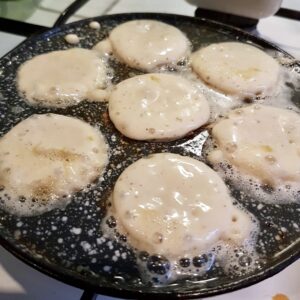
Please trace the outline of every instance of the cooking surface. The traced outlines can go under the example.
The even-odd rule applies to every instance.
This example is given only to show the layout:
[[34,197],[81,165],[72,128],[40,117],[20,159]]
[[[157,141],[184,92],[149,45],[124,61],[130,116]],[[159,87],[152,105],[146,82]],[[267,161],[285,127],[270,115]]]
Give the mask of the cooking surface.
[[[261,292],[253,292],[253,297],[255,295],[257,299],[269,299],[275,294],[280,292],[284,293],[284,292],[286,288],[291,287],[285,283],[281,283],[282,289],[280,289],[280,285],[281,284],[277,283],[272,288],[272,290],[268,293]],[[254,287],[246,289],[244,291],[233,293],[240,296],[238,297],[243,297],[247,300],[246,294],[246,290],[250,291],[248,297],[249,297],[252,289],[254,291],[256,286],[263,286],[262,288],[264,289],[262,282]],[[286,294],[293,300],[293,299],[297,300],[296,295],[298,295],[298,291],[296,289],[295,292],[295,298],[293,298],[294,289],[293,288],[293,283],[292,279],[293,279],[297,278],[297,274],[292,276],[293,278],[288,282],[292,285],[291,288],[291,292],[290,294],[286,292]],[[299,263],[300,262],[296,263],[291,267],[287,270],[291,270],[292,274],[298,270],[299,272]],[[78,295],[81,293],[78,290],[70,288],[68,288],[68,290],[70,289],[70,294],[71,298],[70,299],[78,298],[78,296],[76,298],[75,294],[72,294],[71,290],[75,292],[76,291],[78,291]],[[225,298],[230,296],[229,295],[224,295],[226,296],[221,296],[214,298],[217,299],[234,299],[232,298]],[[38,278],[44,278],[44,276],[37,273],[38,275],[36,276],[41,276]],[[9,285],[10,284],[5,284],[5,289],[8,289]],[[49,282],[56,282],[53,280],[48,278]],[[262,297],[267,297],[265,298],[258,298],[258,295],[262,295]],[[28,272],[35,273],[35,271],[30,269],[30,271]],[[295,280],[295,289],[297,288],[296,281],[298,280]],[[2,299],[2,296],[1,291],[0,294],[0,299]],[[11,299],[16,299],[14,295],[13,297],[13,294]],[[277,276],[276,276],[274,280],[280,276],[281,274]],[[62,284],[58,283],[59,286],[63,286]],[[10,297],[8,296],[4,296],[4,294],[3,293],[3,297]],[[22,265],[22,263],[18,262],[18,264]],[[0,282],[0,287],[1,289],[1,284],[2,280]],[[3,261],[3,265],[5,266],[6,265]],[[68,298],[62,297],[66,300]],[[6,257],[7,253],[3,256]],[[1,262],[2,260],[2,254],[1,256]],[[274,287],[276,287],[276,290],[274,290]],[[104,300],[107,297],[103,297]],[[15,271],[16,270],[12,268],[12,270],[14,270]],[[55,289],[57,293],[57,291],[59,290]],[[249,298],[249,299],[253,299],[254,298]],[[297,269],[297,265],[298,263],[298,267]],[[287,272],[289,271],[285,271],[283,272]],[[59,297],[58,295],[58,299],[60,299]],[[63,295],[63,293],[60,294]],[[0,275],[1,277],[1,272]],[[4,277],[5,279],[5,274]],[[44,296],[43,299],[45,298]]]

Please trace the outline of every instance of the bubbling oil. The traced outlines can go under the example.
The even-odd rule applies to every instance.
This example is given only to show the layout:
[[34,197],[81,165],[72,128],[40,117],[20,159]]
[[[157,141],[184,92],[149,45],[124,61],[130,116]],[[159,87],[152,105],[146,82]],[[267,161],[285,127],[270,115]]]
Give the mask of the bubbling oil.
[[[249,212],[239,204],[235,202],[234,206],[236,214],[232,215],[232,231],[208,247],[201,249],[194,248],[187,252],[175,255],[171,253],[167,254],[162,254],[148,251],[142,248],[136,240],[125,230],[120,221],[112,204],[112,195],[109,199],[107,214],[103,220],[101,226],[101,230],[108,240],[114,240],[120,243],[124,246],[131,248],[135,253],[136,261],[142,281],[154,285],[162,285],[179,282],[183,280],[200,280],[210,272],[217,272],[221,269],[229,276],[235,276],[244,275],[253,271],[259,266],[263,264],[256,251],[257,238],[260,228],[257,219]],[[249,222],[249,226],[247,236],[243,240],[235,241],[233,236],[236,230],[237,216],[242,216]]]
[[[300,117],[289,111],[285,111],[256,105],[246,108],[245,110],[241,109],[236,110],[225,120],[226,124],[221,123],[216,125],[213,130],[213,135],[205,142],[203,155],[214,167],[221,175],[223,179],[229,181],[239,190],[259,201],[271,204],[282,204],[287,203],[300,202],[300,188],[299,179],[297,171],[297,145],[298,141],[297,132],[300,122]],[[274,134],[270,135],[270,130],[274,130]],[[247,150],[249,156],[246,156]]]
[[[109,239],[115,240],[126,245],[134,250],[138,267],[141,275],[142,281],[157,285],[172,283],[183,280],[200,280],[210,273],[217,273],[220,269],[228,275],[233,277],[248,274],[263,266],[265,262],[256,251],[257,239],[260,232],[260,225],[256,218],[235,200],[234,205],[241,212],[251,221],[251,228],[246,238],[238,243],[232,243],[229,236],[224,237],[206,249],[198,249],[175,256],[171,254],[165,255],[148,251],[140,247],[126,231],[119,222],[113,207],[109,206],[106,218],[102,221],[101,229]],[[299,70],[294,66],[293,61],[279,56],[274,58],[281,64],[280,69],[278,83],[274,89],[272,95],[262,98],[259,94],[254,98],[244,98],[222,93],[202,82],[192,70],[187,58],[176,64],[171,64],[158,67],[152,72],[177,74],[191,81],[206,98],[210,105],[210,123],[222,118],[232,109],[255,103],[290,109],[299,113],[299,108],[296,103],[292,101],[294,90],[300,89],[300,79]],[[233,167],[224,162],[218,172],[227,181],[235,179],[236,188],[241,190],[241,198],[249,192],[257,194],[257,198],[267,201],[274,200],[274,194],[271,195],[267,187],[262,187],[251,178],[237,173]],[[276,202],[281,204],[282,194],[293,200],[295,195],[292,188],[288,187],[287,189],[280,189],[281,193],[275,194]],[[207,154],[215,147],[209,137],[203,151],[196,153],[206,158]],[[133,71],[127,75],[131,77],[141,73]],[[113,54],[110,58],[117,61]]]
[[[213,167],[221,176],[224,180],[228,182],[232,185],[237,189],[241,191],[240,195],[242,200],[248,201],[249,199],[255,201],[259,201],[268,204],[279,204],[300,203],[300,187],[299,183],[293,182],[277,186],[273,186],[267,183],[263,183],[258,179],[252,176],[243,173],[236,167],[230,164],[229,162],[224,161],[221,163],[219,163]],[[204,151],[210,152],[206,146]]]

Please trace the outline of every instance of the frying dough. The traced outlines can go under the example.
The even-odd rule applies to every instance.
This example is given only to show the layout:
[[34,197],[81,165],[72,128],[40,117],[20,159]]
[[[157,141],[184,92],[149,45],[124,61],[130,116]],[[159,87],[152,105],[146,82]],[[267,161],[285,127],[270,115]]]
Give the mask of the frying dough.
[[209,107],[205,98],[193,84],[187,80],[177,75],[152,73],[138,76],[123,81],[116,86],[115,90],[111,93],[109,101],[109,116],[116,127],[121,133],[130,138],[138,140],[168,140],[180,138],[195,129],[205,124],[209,118]]
[[108,38],[97,43],[92,49],[97,52],[98,55],[101,56],[108,56],[112,54],[113,50],[112,51],[112,46]]
[[216,123],[213,128],[212,135],[218,147],[218,149],[209,154],[208,159],[213,163],[218,163],[223,161],[227,161],[236,167],[241,172],[255,177],[263,183],[266,183],[275,187],[290,182],[300,182],[300,119],[299,114],[289,110],[260,105],[252,105],[247,107],[237,109],[228,114],[228,118],[222,120]]
[[100,23],[96,21],[93,21],[89,23],[89,27],[92,29],[100,29],[101,27]]
[[2,206],[8,210],[20,215],[35,215],[66,204],[67,196],[85,187],[98,177],[107,163],[108,155],[108,148],[102,135],[99,130],[80,120],[70,117],[53,114],[34,115],[19,123],[0,139],[0,179]]
[[23,64],[18,71],[17,81],[19,90],[30,104],[36,104],[44,106],[64,107],[74,105],[87,98],[88,93],[99,88],[104,88],[107,79],[105,63],[100,59],[95,51],[77,48],[72,48],[74,49],[55,51],[36,56]]
[[226,93],[239,96],[242,98],[254,97],[259,95],[264,96],[272,94],[277,82],[279,74],[279,65],[272,57],[255,47],[244,43],[234,42],[223,42],[225,43],[212,44],[193,53],[191,57],[192,68],[200,77],[204,81],[210,85]]
[[[144,250],[151,253],[175,256],[187,255],[194,251],[199,252],[206,250],[219,239],[226,238],[239,243],[247,238],[251,227],[251,221],[249,217],[233,206],[232,201],[225,185],[217,173],[201,162],[191,158],[169,153],[161,153],[148,156],[137,161],[124,170],[116,182],[113,193],[113,207],[116,213],[116,218],[127,233],[131,244],[140,250]],[[239,225],[232,225],[234,223]]]
[[135,20],[133,21],[125,22],[112,30],[109,36],[114,52],[120,60],[134,68],[146,71],[150,71],[159,66],[172,63],[176,63],[186,57],[189,52],[190,44],[186,36],[177,28],[168,24],[152,20]]
[[75,34],[67,34],[64,38],[67,43],[72,44],[74,45],[79,43],[80,41],[79,37]]

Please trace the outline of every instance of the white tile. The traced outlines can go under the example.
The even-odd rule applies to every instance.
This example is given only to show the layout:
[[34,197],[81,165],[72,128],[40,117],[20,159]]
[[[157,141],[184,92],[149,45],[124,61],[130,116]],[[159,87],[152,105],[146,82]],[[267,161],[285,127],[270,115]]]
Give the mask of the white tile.
[[[79,10],[76,13],[76,15],[84,16],[86,17],[90,17],[99,16],[107,12],[105,11],[110,8],[114,3],[119,2],[115,0],[100,0],[102,1],[96,0],[91,0]],[[142,2],[143,2],[143,0],[139,1]]]
[[87,17],[80,16],[76,15],[73,15],[75,16],[70,17],[68,21],[66,22],[69,23],[81,20],[87,18]]
[[[73,0],[62,0],[58,1],[48,0],[42,0],[39,5],[39,8],[41,8],[53,10],[61,12],[68,6],[73,2],[75,1]],[[88,5],[88,4],[89,3],[85,4]]]
[[[32,23],[51,27],[59,16],[60,13],[69,5],[74,1],[72,0],[55,1],[51,0],[43,0],[39,5],[37,10],[35,10],[31,16],[26,21]],[[105,14],[114,4],[118,2],[118,0],[90,0],[81,8],[68,20],[68,23],[91,17],[98,16]]]
[[0,11],[1,17],[23,21],[25,20],[33,14],[37,9],[37,4],[40,0],[32,0],[28,1],[0,1]]
[[2,294],[25,294],[25,291],[21,284],[11,276],[8,272],[3,266],[0,260],[0,279],[1,277],[0,286],[0,297],[1,295]]
[[33,269],[14,257],[0,246],[0,300],[54,300],[79,300],[82,293],[81,290],[62,283],[43,274]]
[[[0,47],[0,58],[15,47],[25,39],[25,37],[13,34],[7,33],[0,31],[0,42],[1,40]],[[1,279],[1,274],[0,277]]]
[[283,0],[282,5],[280,6],[287,8],[293,9],[300,10],[300,1],[298,0]]
[[183,0],[120,0],[118,4],[109,11],[109,14],[119,13],[134,12],[156,12],[171,13],[185,15],[194,15],[195,7],[189,4]]
[[59,13],[52,12],[50,11],[46,11],[42,9],[37,9],[30,17],[26,19],[26,22],[34,24],[42,25],[43,26],[52,27],[59,15]]
[[247,288],[231,293],[215,297],[208,298],[211,300],[271,300],[273,296],[280,293],[286,295],[289,300],[300,300],[300,287],[299,283],[300,273],[300,259],[293,264],[278,274],[266,280]]
[[288,52],[291,51],[296,57],[296,58],[300,59],[300,21],[291,20],[284,18],[273,16],[259,21],[257,28],[262,37],[277,44],[282,48]]
[[[37,24],[45,26],[52,27],[61,12],[69,5],[74,1],[72,0],[55,1],[51,0],[44,0],[39,3],[37,8],[32,13],[32,14],[27,17],[26,22],[34,24]],[[82,8],[77,11],[76,14],[69,19],[68,22],[76,21],[84,18],[88,18],[105,14],[108,9],[117,1],[115,0],[91,0],[82,7]]]

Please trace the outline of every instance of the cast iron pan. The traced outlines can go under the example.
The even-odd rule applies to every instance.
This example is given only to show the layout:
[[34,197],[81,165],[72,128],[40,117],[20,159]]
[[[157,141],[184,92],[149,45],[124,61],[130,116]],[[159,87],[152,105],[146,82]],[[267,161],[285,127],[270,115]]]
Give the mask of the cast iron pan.
[[[91,20],[84,20],[53,29],[26,41],[0,60],[0,136],[4,134],[17,123],[33,114],[50,112],[72,116],[84,120],[90,124],[99,126],[106,138],[112,151],[111,159],[101,179],[84,191],[77,193],[65,210],[54,210],[37,217],[16,217],[0,209],[0,241],[3,246],[16,256],[33,267],[57,279],[72,285],[99,293],[122,297],[145,298],[161,297],[168,298],[187,298],[200,297],[224,293],[248,286],[275,274],[299,258],[300,252],[300,208],[300,204],[272,205],[264,204],[264,209],[257,210],[257,200],[242,201],[242,205],[256,216],[264,233],[259,234],[256,250],[261,257],[253,271],[247,273],[247,263],[241,263],[240,272],[225,274],[221,267],[214,266],[204,275],[172,283],[165,286],[157,286],[141,281],[134,252],[120,239],[102,242],[100,226],[109,204],[108,198],[119,175],[128,165],[140,158],[151,153],[167,151],[190,156],[205,161],[200,152],[208,133],[198,130],[191,135],[174,142],[160,143],[140,142],[129,140],[117,132],[109,120],[105,103],[83,103],[66,109],[40,108],[30,106],[23,101],[17,93],[15,80],[17,68],[24,62],[36,55],[54,50],[72,48],[62,39],[66,33],[77,33],[82,39],[78,47],[89,48],[106,37],[112,28],[123,22],[134,19],[156,19],[174,25],[185,33],[191,41],[194,49],[215,42],[238,40],[244,42],[251,42],[263,49],[268,50],[275,56],[279,54],[291,58],[288,54],[268,42],[226,25],[206,20],[176,15],[143,13],[111,15],[95,18],[101,25],[101,30],[97,31],[90,29],[88,25]],[[113,82],[116,83],[135,74],[142,73],[115,62],[111,62],[114,73]],[[300,101],[299,93],[293,85],[289,84],[295,104]],[[229,183],[229,187],[234,197],[239,201],[239,190]],[[78,235],[70,233],[73,227],[82,228],[82,233]],[[296,61],[291,61],[286,68],[300,68]],[[115,262],[116,249],[121,254],[126,253],[126,259],[119,257]],[[287,231],[281,232],[280,227],[285,227]],[[279,234],[281,239],[275,239]]]

